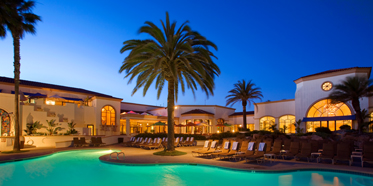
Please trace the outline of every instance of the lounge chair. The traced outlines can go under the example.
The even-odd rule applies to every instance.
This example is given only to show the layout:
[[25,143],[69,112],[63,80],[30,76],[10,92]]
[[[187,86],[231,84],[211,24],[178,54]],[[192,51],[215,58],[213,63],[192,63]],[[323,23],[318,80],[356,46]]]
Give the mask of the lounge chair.
[[85,137],[81,137],[80,140],[80,145],[83,146],[88,146],[91,144],[87,143],[86,142]]
[[347,143],[342,143],[337,145],[337,154],[338,155],[334,156],[333,160],[333,164],[337,161],[348,161],[350,166],[351,166],[351,145]]
[[198,150],[192,151],[192,154],[194,156],[193,154],[195,153],[199,154],[197,153],[203,152],[207,152],[209,150],[211,142],[213,141],[211,140],[206,140],[204,143],[204,144],[203,148]]
[[157,149],[161,147],[162,147],[162,139],[160,138],[156,138],[155,140],[154,138],[154,143],[151,145],[146,146],[143,148],[147,148],[151,150],[152,149]]
[[218,156],[220,154],[228,153],[230,149],[230,144],[231,144],[229,140],[223,140],[222,146],[220,150],[220,152],[212,152],[207,154],[210,155],[212,158]]
[[213,153],[215,150],[216,152],[217,142],[218,141],[211,141],[210,144],[210,146],[208,150],[204,149],[203,149],[199,151],[195,151],[192,153],[197,153],[199,155],[207,155]]
[[194,142],[194,137],[191,137],[188,143],[188,144],[185,145],[187,146],[193,146],[195,141]]
[[106,144],[102,142],[102,138],[100,137],[93,137],[92,136],[91,141],[94,147],[95,146],[100,146],[104,144]]
[[253,154],[255,155],[246,156],[245,158],[246,162],[250,161],[251,160],[255,160],[259,158],[264,158],[264,154],[268,152],[269,152],[269,151],[271,147],[271,142],[267,141],[268,142],[263,142],[259,143],[258,147],[255,153]]
[[147,137],[143,140],[141,139],[137,142],[133,144],[133,147],[141,147],[139,146],[147,142],[149,138]]
[[307,158],[308,163],[311,156],[312,151],[312,147],[311,143],[306,143],[304,142],[302,143],[301,152],[295,155],[295,159],[297,160],[301,158]]
[[183,146],[189,142],[190,137],[187,137],[185,141],[180,141],[180,146]]
[[166,139],[162,140],[162,144],[165,148],[166,146],[167,148],[168,138],[164,138]]
[[323,160],[324,159],[328,159],[332,160],[332,164],[334,164],[334,160],[333,159],[335,155],[335,147],[333,143],[324,143],[323,146],[323,150],[321,154],[317,159],[317,162],[319,162]]
[[283,142],[283,150],[290,150],[291,140],[289,139],[285,139]]
[[123,142],[123,146],[130,146],[132,143],[136,141],[136,138],[135,137],[131,137],[129,141],[125,142]]
[[282,140],[276,140],[275,139],[274,144],[271,151],[267,152],[267,154],[274,154],[274,156],[275,158],[280,155],[282,146]]
[[146,140],[143,140],[143,137],[139,137],[141,138],[138,138],[135,142],[130,145],[133,147],[137,147],[135,146],[141,143],[143,143],[143,141],[147,140],[147,138],[144,139]]
[[373,144],[371,143],[365,143],[363,146],[363,158],[361,163],[362,167],[364,166],[364,162],[373,162]]
[[228,157],[229,158],[234,156],[238,152],[238,148],[239,142],[235,141],[233,141],[231,147],[230,151],[227,153],[222,153],[218,155],[220,159]]
[[76,137],[74,137],[73,140],[73,145],[74,147],[78,147],[81,146],[81,141]]
[[253,141],[249,142],[247,141],[243,141],[241,145],[241,152],[245,152],[243,153],[234,155],[235,160],[240,160],[246,157],[246,156],[250,156],[254,154],[255,144],[255,142]]
[[151,145],[153,142],[152,138],[148,138],[148,140],[146,141],[144,141],[144,143],[138,145],[138,147],[142,148],[143,147],[149,145]]
[[[174,145],[174,147],[178,147],[180,143],[180,139],[178,136],[175,140]],[[181,137],[181,141],[182,139],[184,137]]]
[[287,158],[288,157],[295,157],[295,154],[296,156],[299,152],[300,144],[300,142],[291,142],[289,151],[286,153],[282,155],[283,159]]

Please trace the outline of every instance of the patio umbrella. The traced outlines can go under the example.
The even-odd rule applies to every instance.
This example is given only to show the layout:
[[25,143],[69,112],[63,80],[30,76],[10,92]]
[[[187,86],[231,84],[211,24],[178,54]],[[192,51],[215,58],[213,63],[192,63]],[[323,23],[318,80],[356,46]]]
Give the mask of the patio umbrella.
[[31,99],[32,98],[46,98],[47,96],[43,94],[39,93],[35,93],[37,94],[31,94],[29,95]]
[[127,114],[137,114],[137,113],[131,110],[132,111],[127,112]]
[[181,133],[181,127],[186,127],[186,125],[178,124],[173,125],[176,127],[180,127],[180,135]]
[[195,126],[193,127],[197,126],[198,126],[198,125],[191,122],[190,122],[185,125],[187,126]]
[[232,127],[232,125],[227,123],[222,124],[227,127]]

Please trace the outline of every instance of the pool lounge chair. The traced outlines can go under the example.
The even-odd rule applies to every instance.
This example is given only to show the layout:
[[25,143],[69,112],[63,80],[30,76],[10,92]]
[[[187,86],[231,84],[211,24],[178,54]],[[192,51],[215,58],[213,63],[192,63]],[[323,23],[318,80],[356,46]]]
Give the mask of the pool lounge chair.
[[334,160],[333,164],[337,161],[348,161],[350,166],[351,166],[351,145],[347,143],[342,143],[337,145],[337,154],[338,155],[334,156],[333,160]]
[[332,161],[332,164],[334,164],[334,160],[333,159],[335,155],[335,147],[333,143],[324,143],[323,146],[323,151],[322,151],[320,156],[317,159],[317,163],[323,160],[328,159]]
[[217,157],[221,154],[224,154],[229,152],[230,150],[231,142],[228,140],[223,140],[222,147],[221,146],[220,152],[214,152],[207,154],[211,156],[211,158]]
[[255,143],[255,141],[249,141],[251,142],[245,141],[243,141],[241,147],[241,152],[245,152],[243,153],[232,156],[234,157],[236,161],[239,160],[243,159],[247,156],[249,156],[254,155]]
[[144,147],[147,148],[151,150],[152,149],[157,149],[161,147],[162,147],[162,139],[160,138],[158,138],[154,140],[154,143],[155,144],[151,145]]
[[311,158],[312,148],[312,147],[311,143],[306,143],[304,142],[302,143],[301,152],[295,155],[295,159],[298,160],[301,158],[306,158],[309,163],[309,159]]
[[239,142],[235,141],[233,141],[231,147],[230,151],[227,153],[222,153],[217,156],[221,159],[227,158],[226,157],[230,158],[234,156],[238,152],[238,148]]
[[[141,138],[137,138],[137,139],[133,144],[132,142],[131,146],[134,147],[138,144],[143,142],[143,140],[144,142],[143,137],[139,137]],[[147,140],[147,138],[144,139]]]
[[132,146],[130,145],[136,141],[136,138],[135,137],[131,137],[129,141],[125,142],[123,142],[123,146]]
[[189,142],[190,137],[187,137],[185,141],[180,141],[180,146],[183,146]]
[[206,141],[205,144],[204,149],[197,151],[192,151],[192,153],[196,153],[199,155],[197,156],[204,155],[202,156],[207,155],[214,152],[216,149],[217,145],[217,141],[215,141],[209,140],[209,145],[210,145],[206,151],[205,145],[206,147]]
[[198,153],[197,154],[201,152],[207,152],[209,150],[211,142],[213,141],[211,140],[206,140],[204,143],[204,145],[202,149],[197,149],[199,150],[192,151],[192,154],[194,157],[194,153]]
[[147,142],[149,138],[147,136],[143,141],[142,138],[137,142],[133,144],[133,147],[141,147],[139,146]]
[[81,141],[77,138],[79,137],[74,137],[73,140],[73,145],[74,147],[78,147],[81,146]]
[[258,147],[255,153],[253,154],[255,155],[247,156],[245,158],[246,162],[250,161],[251,160],[255,160],[260,158],[264,158],[264,154],[268,152],[269,152],[269,151],[271,147],[271,142],[267,141],[268,142],[263,142],[259,143]]
[[191,137],[188,142],[183,145],[185,146],[193,146],[194,144],[194,137]]
[[373,144],[371,143],[365,143],[363,146],[363,158],[361,163],[362,167],[364,166],[364,162],[369,162],[369,163],[373,162]]
[[[178,136],[175,140],[174,145],[174,147],[178,147],[180,143],[180,139]],[[181,139],[182,141],[182,136]]]
[[94,147],[95,146],[100,146],[106,144],[102,142],[102,138],[100,137],[93,137],[92,136],[91,141]]
[[85,137],[81,137],[80,140],[80,145],[83,146],[88,146],[91,144],[87,143],[86,144],[86,140]]
[[281,155],[280,154],[282,146],[282,141],[280,140],[275,140],[271,151],[267,153],[270,154],[275,154],[275,156]]
[[284,159],[290,157],[295,157],[295,154],[296,156],[299,152],[300,144],[300,142],[291,142],[289,151],[286,153],[282,155],[283,160]]
[[143,148],[145,146],[152,145],[153,143],[153,139],[152,138],[148,138],[148,140],[144,142],[144,143],[139,145],[140,148]]
[[167,147],[168,139],[169,138],[164,138],[166,139],[162,140],[162,143],[163,147]]

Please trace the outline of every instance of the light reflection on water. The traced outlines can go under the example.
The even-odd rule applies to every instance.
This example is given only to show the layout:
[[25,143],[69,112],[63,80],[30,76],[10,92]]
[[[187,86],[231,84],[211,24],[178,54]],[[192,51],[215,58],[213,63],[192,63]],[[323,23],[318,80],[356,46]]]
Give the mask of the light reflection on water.
[[78,150],[58,153],[50,156],[31,160],[0,164],[0,186],[32,185],[75,186],[87,185],[91,186],[114,185],[159,185],[186,186],[190,185],[195,186],[202,185],[227,186],[231,185],[270,186],[366,186],[373,185],[372,178],[358,175],[322,171],[318,172],[314,171],[303,171],[280,173],[254,173],[242,171],[236,171],[205,166],[176,165],[158,166],[125,166],[101,163],[97,157],[116,151],[114,150]]

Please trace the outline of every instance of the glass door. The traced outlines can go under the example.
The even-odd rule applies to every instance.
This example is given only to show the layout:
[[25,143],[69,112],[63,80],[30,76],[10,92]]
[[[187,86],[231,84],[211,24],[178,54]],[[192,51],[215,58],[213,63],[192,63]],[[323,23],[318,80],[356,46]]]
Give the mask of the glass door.
[[88,124],[87,126],[89,133],[89,135],[94,135],[94,125],[92,124]]

